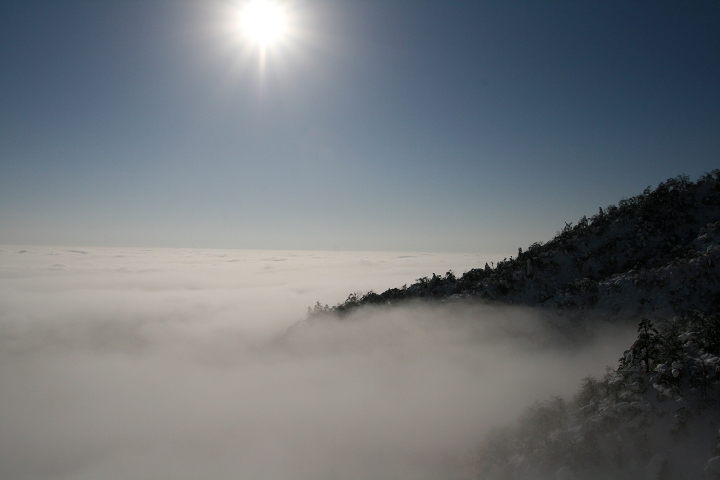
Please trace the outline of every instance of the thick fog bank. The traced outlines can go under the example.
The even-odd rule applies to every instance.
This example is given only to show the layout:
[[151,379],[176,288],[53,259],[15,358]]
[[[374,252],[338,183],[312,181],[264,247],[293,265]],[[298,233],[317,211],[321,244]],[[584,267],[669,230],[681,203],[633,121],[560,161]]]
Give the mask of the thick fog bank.
[[594,330],[568,331],[561,318],[541,318],[533,310],[461,305],[410,304],[402,308],[361,309],[344,320],[311,321],[289,328],[315,300],[340,300],[348,291],[401,284],[435,271],[464,268],[462,262],[485,261],[458,256],[357,253],[94,250],[83,253],[59,249],[1,249],[0,266],[0,478],[77,479],[120,478],[157,479],[213,478],[217,479],[450,478],[454,456],[475,445],[490,428],[513,421],[534,400],[574,393],[582,376],[603,373],[605,365],[613,365],[635,335],[634,329],[619,325],[598,324]]

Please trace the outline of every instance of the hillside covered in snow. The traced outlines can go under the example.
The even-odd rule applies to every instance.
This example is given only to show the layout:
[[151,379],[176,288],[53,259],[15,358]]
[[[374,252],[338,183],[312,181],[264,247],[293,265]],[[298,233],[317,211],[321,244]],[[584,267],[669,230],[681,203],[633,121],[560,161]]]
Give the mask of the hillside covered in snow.
[[707,315],[696,311],[683,316],[679,316],[657,328],[646,318],[640,322],[637,341],[620,357],[617,369],[609,369],[603,379],[586,378],[576,395],[570,401],[558,397],[535,403],[514,425],[499,429],[487,436],[482,444],[468,453],[464,459],[464,478],[483,479],[555,479],[559,480],[588,479],[720,479],[720,314]]
[[555,308],[572,313],[592,309],[608,316],[666,318],[696,310],[710,313],[720,304],[720,265],[718,261],[720,232],[720,171],[716,170],[693,182],[683,176],[668,180],[653,190],[649,188],[639,195],[602,209],[591,218],[582,218],[575,224],[568,224],[548,243],[538,242],[493,266],[471,269],[458,278],[453,272],[421,278],[412,285],[389,289],[381,293],[351,294],[346,301],[333,307],[314,306],[310,314],[329,312],[341,315],[361,305],[392,304],[412,299],[478,299],[490,302]]
[[639,335],[601,379],[587,377],[571,399],[554,398],[536,403],[513,425],[496,430],[458,461],[458,477],[477,479],[720,479],[720,171],[716,170],[693,182],[681,175],[633,197],[566,226],[548,243],[535,243],[512,258],[469,271],[458,277],[452,272],[419,279],[414,284],[377,293],[351,294],[345,302],[333,307],[318,305],[308,313],[310,318],[328,315],[341,317],[363,305],[394,305],[415,299],[446,302],[476,300],[489,303],[531,306],[578,321],[588,318],[637,323]]

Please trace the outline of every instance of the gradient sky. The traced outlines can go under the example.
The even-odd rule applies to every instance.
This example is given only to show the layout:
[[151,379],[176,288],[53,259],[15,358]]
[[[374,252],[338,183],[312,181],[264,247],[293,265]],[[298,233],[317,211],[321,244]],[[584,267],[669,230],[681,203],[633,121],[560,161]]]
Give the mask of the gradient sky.
[[353,1],[285,0],[294,34],[268,53],[263,75],[254,52],[228,29],[229,12],[243,2],[115,1],[24,2],[0,1],[0,244],[17,244],[280,249],[407,250],[513,253],[537,240],[548,241],[563,225],[683,172],[693,178],[720,166],[720,2],[607,1],[587,2]]

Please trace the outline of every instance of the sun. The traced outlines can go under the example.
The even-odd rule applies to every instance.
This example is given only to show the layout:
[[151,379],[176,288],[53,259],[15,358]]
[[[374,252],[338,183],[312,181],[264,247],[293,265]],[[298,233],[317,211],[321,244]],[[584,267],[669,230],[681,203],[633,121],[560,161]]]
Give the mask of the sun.
[[264,48],[282,39],[286,32],[287,28],[287,21],[285,12],[277,3],[267,0],[252,0],[241,10],[241,26],[243,34],[250,40],[255,43]]

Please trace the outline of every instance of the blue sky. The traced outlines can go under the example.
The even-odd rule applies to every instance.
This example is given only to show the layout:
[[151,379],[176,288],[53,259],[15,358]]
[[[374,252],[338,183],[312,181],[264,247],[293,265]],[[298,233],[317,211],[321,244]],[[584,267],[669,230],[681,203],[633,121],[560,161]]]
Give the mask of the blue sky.
[[16,244],[285,249],[400,250],[512,253],[535,241],[548,239],[565,224],[681,173],[695,177],[720,165],[720,2],[643,2],[283,1],[295,33],[267,53],[265,71],[261,76],[255,50],[228,31],[229,13],[244,2],[98,1],[0,2],[0,243]]

